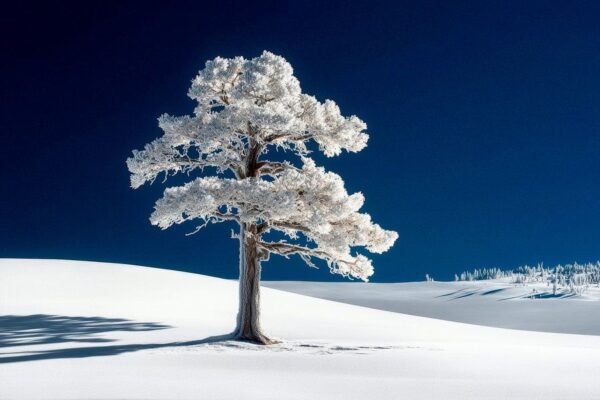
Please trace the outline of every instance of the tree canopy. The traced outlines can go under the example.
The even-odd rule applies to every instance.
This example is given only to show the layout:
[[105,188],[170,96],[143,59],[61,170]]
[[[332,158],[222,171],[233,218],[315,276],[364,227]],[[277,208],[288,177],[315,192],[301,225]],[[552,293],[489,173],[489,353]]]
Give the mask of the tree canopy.
[[[361,193],[348,194],[341,177],[316,165],[307,146],[313,140],[327,157],[339,155],[342,151],[357,152],[365,148],[369,137],[366,131],[366,124],[356,116],[344,117],[333,100],[318,101],[315,97],[303,93],[290,65],[284,58],[265,51],[261,56],[251,59],[239,57],[229,59],[218,57],[208,62],[193,81],[188,95],[198,103],[192,116],[173,116],[165,114],[158,119],[164,134],[133,154],[127,161],[131,176],[131,187],[137,188],[162,174],[166,177],[208,168],[217,176],[200,176],[182,186],[167,188],[162,198],[158,200],[150,219],[152,223],[164,229],[191,220],[199,220],[198,230],[208,224],[230,221],[256,225],[257,245],[266,259],[270,253],[284,256],[299,255],[310,267],[315,267],[314,259],[326,260],[331,272],[364,280],[373,274],[372,262],[365,255],[351,252],[353,247],[363,247],[374,253],[386,252],[398,237],[396,232],[385,230],[373,222],[368,214],[359,212],[365,200]],[[268,153],[276,149],[289,154],[291,161],[271,161]],[[280,231],[286,239],[267,241],[261,236],[270,231]]]

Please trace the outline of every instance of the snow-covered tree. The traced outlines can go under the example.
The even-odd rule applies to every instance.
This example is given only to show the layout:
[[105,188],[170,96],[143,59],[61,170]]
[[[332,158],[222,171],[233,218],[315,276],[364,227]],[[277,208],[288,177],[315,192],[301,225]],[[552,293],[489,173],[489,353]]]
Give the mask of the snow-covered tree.
[[502,270],[498,268],[490,268],[476,269],[472,271],[465,271],[458,275],[455,274],[455,280],[460,281],[487,280],[488,279],[511,278],[512,283],[525,285],[532,283],[546,283],[548,287],[552,286],[552,293],[555,297],[559,290],[566,291],[574,294],[581,295],[592,285],[596,285],[600,288],[600,260],[595,263],[591,263],[581,264],[577,263],[547,267],[542,263],[532,266],[527,265],[521,266],[513,270]]
[[[367,147],[366,123],[355,116],[344,117],[333,100],[321,102],[314,97],[303,93],[290,64],[283,58],[266,51],[252,60],[239,57],[228,59],[219,57],[209,61],[192,82],[188,95],[198,102],[192,116],[161,115],[159,125],[164,134],[133,154],[127,161],[132,187],[136,188],[159,177],[198,171],[217,175],[197,177],[185,185],[166,189],[150,218],[151,223],[163,229],[192,220],[198,220],[197,231],[211,223],[233,221],[239,224],[240,262],[240,299],[235,338],[266,344],[272,342],[261,329],[259,315],[259,293],[261,262],[269,259],[270,253],[287,257],[297,254],[309,267],[316,267],[315,259],[324,260],[332,273],[367,281],[373,273],[372,261],[363,255],[351,252],[353,247],[363,247],[374,253],[386,252],[398,237],[395,232],[385,230],[373,222],[368,214],[359,212],[365,199],[361,193],[348,194],[341,177],[316,165],[307,146],[312,140],[327,157],[338,156],[342,151],[357,152]],[[274,149],[290,156],[286,162],[267,159]],[[276,230],[286,239],[268,240],[264,235]]]

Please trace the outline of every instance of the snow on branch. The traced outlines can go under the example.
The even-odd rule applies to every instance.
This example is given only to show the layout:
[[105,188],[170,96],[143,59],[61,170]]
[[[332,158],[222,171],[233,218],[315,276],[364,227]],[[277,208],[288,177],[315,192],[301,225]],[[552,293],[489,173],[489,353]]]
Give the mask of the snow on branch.
[[313,248],[281,242],[270,243],[261,241],[258,246],[269,252],[287,257],[296,253],[309,267],[318,268],[312,261],[312,257],[318,258],[326,261],[332,273],[340,274],[343,276],[357,278],[366,282],[373,273],[373,268],[371,260],[362,255],[352,256],[348,254],[337,254]]
[[[136,188],[162,175],[166,178],[172,175],[213,167],[217,176],[201,176],[182,186],[167,188],[151,216],[151,223],[164,229],[191,220],[199,220],[198,230],[210,223],[233,221],[253,228],[263,250],[282,255],[298,254],[309,266],[314,267],[313,258],[325,260],[333,272],[366,280],[374,272],[370,260],[363,256],[350,254],[353,247],[363,247],[370,252],[379,253],[387,251],[397,238],[397,233],[383,229],[372,221],[368,214],[359,212],[365,200],[361,193],[348,194],[340,176],[315,165],[309,154],[307,143],[313,140],[326,156],[335,156],[343,151],[358,152],[366,147],[368,139],[365,123],[355,116],[344,117],[335,102],[328,100],[321,102],[314,97],[303,93],[291,66],[285,59],[265,51],[261,56],[252,59],[219,57],[208,62],[193,81],[188,95],[197,102],[193,115],[177,117],[165,114],[159,118],[159,126],[165,133],[126,160],[131,176],[131,187]],[[273,230],[281,232],[290,240],[302,239],[302,246],[284,242],[270,243],[260,240],[260,236]],[[274,149],[283,150],[301,161],[302,166],[298,167],[290,161],[273,161],[268,159],[269,152]]]
[[[265,52],[259,57],[249,60],[239,57],[232,59],[217,58],[209,62],[193,81],[188,95],[198,102],[194,115],[177,117],[164,114],[159,119],[159,125],[165,134],[139,151],[135,151],[127,163],[132,176],[132,187],[136,188],[147,182],[152,182],[160,173],[171,174],[205,166],[214,166],[221,172],[230,170],[243,175],[244,163],[243,156],[247,154],[247,143],[251,139],[260,145],[261,153],[272,145],[299,155],[309,154],[305,143],[313,139],[327,156],[339,155],[342,150],[356,152],[365,148],[369,137],[365,132],[366,124],[355,116],[347,117],[342,116],[338,106],[330,99],[322,103],[312,96],[301,93],[300,84],[293,74],[292,68],[286,60],[269,52]],[[186,164],[182,158],[191,157],[195,162]],[[265,167],[265,173],[272,171]]]
[[[373,223],[369,215],[358,212],[365,200],[360,193],[349,195],[346,191],[341,177],[316,166],[312,160],[304,159],[305,163],[301,169],[287,169],[272,181],[250,178],[240,180],[211,177],[199,178],[181,187],[169,188],[157,203],[151,218],[152,223],[164,228],[194,219],[217,221],[234,220],[247,223],[258,221],[257,233],[261,234],[273,230],[280,231],[295,240],[300,233],[310,242],[316,244],[316,248],[296,252],[323,259],[335,266],[345,266],[331,269],[335,272],[365,279],[373,272],[369,260],[351,256],[351,247],[362,246],[375,253],[386,252],[398,237],[395,232],[383,230],[379,225]],[[301,250],[288,244],[279,243],[268,245],[278,254],[290,254],[281,250]],[[222,209],[228,209],[227,215],[222,213]]]

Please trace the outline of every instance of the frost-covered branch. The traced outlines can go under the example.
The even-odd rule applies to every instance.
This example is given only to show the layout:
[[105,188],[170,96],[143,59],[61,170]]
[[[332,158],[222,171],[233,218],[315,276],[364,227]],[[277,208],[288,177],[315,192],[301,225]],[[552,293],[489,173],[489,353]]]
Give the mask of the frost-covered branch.
[[[351,256],[351,247],[364,247],[374,253],[385,252],[397,238],[396,232],[383,230],[379,225],[373,223],[369,215],[358,212],[364,200],[361,194],[348,195],[339,176],[314,165],[311,159],[304,159],[305,164],[300,168],[286,169],[270,182],[256,177],[238,180],[213,177],[199,178],[183,186],[167,189],[162,199],[157,202],[151,221],[162,228],[197,218],[205,221],[213,217],[220,217],[219,210],[228,209],[228,216],[240,222],[256,224],[256,234],[261,235],[270,230],[280,231],[294,241],[300,233],[310,242],[316,244],[318,250],[311,250],[311,256],[319,256],[333,265],[344,264],[345,268],[332,268],[332,271],[366,279],[373,271],[368,260]],[[278,250],[291,250],[290,244],[276,244]],[[366,268],[362,273],[357,268]],[[309,255],[307,249],[302,254]]]
[[[199,229],[210,223],[233,221],[245,227],[252,227],[252,232],[269,252],[282,255],[297,254],[310,266],[314,266],[312,258],[325,259],[333,272],[366,280],[373,272],[371,262],[362,255],[352,256],[353,247],[362,247],[371,252],[380,253],[390,249],[398,234],[383,229],[372,221],[368,214],[359,212],[365,200],[361,193],[348,194],[341,177],[318,166],[309,157],[308,143],[313,141],[326,156],[335,156],[343,151],[358,152],[366,147],[368,139],[365,123],[356,116],[345,117],[333,100],[318,101],[315,97],[303,93],[290,65],[285,59],[265,51],[261,56],[252,59],[219,57],[208,62],[193,81],[188,95],[197,102],[193,115],[183,116],[162,115],[158,120],[163,135],[132,155],[127,161],[131,176],[131,186],[136,188],[161,176],[167,177],[183,173],[215,171],[217,176],[200,176],[182,186],[168,188],[156,203],[151,222],[163,229],[192,220],[199,220]],[[290,241],[302,240],[302,245],[285,242],[273,243],[263,242],[259,237],[269,231],[280,231]],[[269,153],[277,149],[294,158],[286,161],[269,160]]]
[[321,259],[326,261],[332,273],[340,274],[344,276],[356,278],[366,281],[373,272],[372,261],[361,255],[354,256],[345,255],[340,258],[340,255],[332,254],[326,251],[288,243],[284,242],[265,242],[261,241],[257,243],[261,248],[271,253],[280,255],[286,257],[296,254],[309,266],[313,268],[317,268],[311,259],[313,257]]
[[261,234],[267,232],[272,228],[283,230],[288,230],[292,232],[299,232],[310,233],[310,228],[297,223],[291,222],[280,221],[278,222],[269,222],[271,223],[263,222],[258,225],[258,233]]
[[267,175],[273,177],[282,172],[286,170],[294,170],[298,171],[300,170],[288,162],[276,162],[262,161],[257,163],[256,168],[257,166],[257,175]]
[[147,182],[153,182],[161,173],[167,176],[179,173],[188,173],[196,169],[202,170],[207,167],[215,167],[219,173],[230,169],[235,175],[242,174],[241,160],[233,145],[222,144],[224,146],[207,153],[199,153],[192,143],[182,144],[178,142],[171,143],[166,138],[162,137],[146,145],[142,151],[134,150],[132,157],[128,158],[127,163],[128,168],[131,173],[131,186],[136,189]]

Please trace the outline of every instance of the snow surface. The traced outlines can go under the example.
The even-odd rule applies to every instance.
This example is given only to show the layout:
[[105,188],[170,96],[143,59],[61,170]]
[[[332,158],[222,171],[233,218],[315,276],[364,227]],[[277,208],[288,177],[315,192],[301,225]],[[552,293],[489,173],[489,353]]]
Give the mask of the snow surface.
[[346,283],[279,281],[263,282],[264,286],[315,297],[383,310],[446,320],[503,328],[549,332],[600,335],[600,288],[593,286],[589,288],[581,296],[561,290],[554,295],[550,286],[541,283],[511,284],[509,279],[465,282],[421,282],[399,283],[373,283],[351,282]]
[[383,311],[313,298],[266,288],[262,293],[264,326],[273,335],[284,339],[282,344],[264,347],[228,341],[218,337],[232,331],[237,307],[237,286],[235,282],[199,275],[143,267],[89,262],[0,259],[0,398],[7,399],[433,399],[598,399],[600,395],[600,340],[599,336],[541,333],[484,327]]

